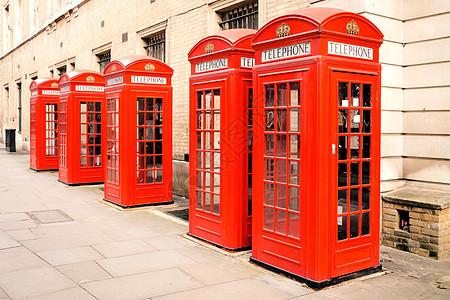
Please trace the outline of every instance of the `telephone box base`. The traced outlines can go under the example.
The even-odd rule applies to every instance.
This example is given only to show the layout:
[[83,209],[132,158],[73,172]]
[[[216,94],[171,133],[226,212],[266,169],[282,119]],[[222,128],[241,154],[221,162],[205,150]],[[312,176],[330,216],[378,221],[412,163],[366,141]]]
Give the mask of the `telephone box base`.
[[58,171],[58,169],[35,169],[30,167],[29,170],[36,172],[47,172],[54,171]]
[[95,182],[79,183],[71,183],[73,184],[65,182],[58,179],[57,181],[65,185],[70,186],[76,186],[93,185],[97,185],[104,184],[104,182]]
[[134,205],[122,205],[112,201],[103,198],[103,200],[115,206],[117,206],[123,209],[127,209],[143,207],[152,206],[167,205],[174,204],[174,201],[160,202],[154,203],[150,203]]
[[252,248],[251,246],[236,248],[229,248],[219,244],[215,243],[212,242],[197,236],[192,234],[188,232],[187,235],[188,235],[196,239],[201,240],[201,241],[214,246],[218,248],[223,249],[227,251],[237,252],[242,251],[251,250]]
[[299,282],[304,283],[309,287],[316,290],[320,290],[326,287],[334,285],[346,281],[382,271],[382,265],[380,264],[377,266],[365,269],[337,277],[326,280],[320,281],[315,281],[292,273],[284,270],[263,262],[250,257],[251,262],[268,270],[276,273],[281,274],[289,278]]

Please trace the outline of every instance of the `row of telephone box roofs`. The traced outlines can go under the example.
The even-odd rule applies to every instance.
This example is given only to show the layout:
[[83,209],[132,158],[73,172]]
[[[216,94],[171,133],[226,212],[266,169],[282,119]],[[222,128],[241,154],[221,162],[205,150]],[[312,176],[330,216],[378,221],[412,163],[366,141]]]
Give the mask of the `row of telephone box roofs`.
[[[311,8],[293,12],[270,21],[258,31],[242,29],[224,31],[200,40],[187,55],[191,65],[189,115],[189,191],[189,234],[228,250],[252,249],[253,262],[319,288],[380,269],[379,252],[380,80],[379,48],[384,37],[376,26],[360,15],[331,8]],[[104,183],[104,199],[122,207],[172,203],[172,120],[178,120],[172,113],[172,69],[161,61],[143,56],[129,56],[110,62],[103,74],[91,71],[77,70],[62,75],[59,80],[51,78],[34,80],[31,85],[31,135],[30,168],[34,170],[59,170],[59,181],[68,185]]]

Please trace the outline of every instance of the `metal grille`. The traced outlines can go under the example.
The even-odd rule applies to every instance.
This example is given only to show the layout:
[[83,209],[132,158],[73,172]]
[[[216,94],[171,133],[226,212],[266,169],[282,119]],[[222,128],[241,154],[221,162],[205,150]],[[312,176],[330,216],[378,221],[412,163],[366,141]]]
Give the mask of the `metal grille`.
[[111,60],[111,54],[109,50],[108,52],[107,52],[97,55],[98,59],[99,69],[100,67],[100,73],[104,73],[103,72]]
[[258,5],[257,1],[244,5],[240,7],[225,11],[221,13],[222,17],[222,22],[218,23],[222,30],[225,30],[239,28],[258,29]]
[[143,47],[147,50],[146,51],[148,56],[161,60],[163,62],[165,62],[165,32],[163,32],[144,39],[147,45]]

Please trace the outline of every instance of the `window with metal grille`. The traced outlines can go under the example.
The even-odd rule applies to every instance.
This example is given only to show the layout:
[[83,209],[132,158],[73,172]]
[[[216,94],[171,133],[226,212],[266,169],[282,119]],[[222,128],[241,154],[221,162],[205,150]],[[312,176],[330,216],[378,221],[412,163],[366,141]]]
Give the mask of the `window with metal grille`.
[[239,28],[258,29],[258,1],[253,1],[255,2],[248,3],[242,6],[225,11],[218,13],[222,16],[222,20],[219,24],[221,30],[225,30]]
[[97,55],[99,67],[100,74],[101,72],[102,74],[108,64],[110,63],[111,59],[111,52],[109,51]]
[[144,40],[146,44],[144,47],[148,56],[161,60],[163,62],[165,62],[165,32],[161,32],[152,36],[144,38]]

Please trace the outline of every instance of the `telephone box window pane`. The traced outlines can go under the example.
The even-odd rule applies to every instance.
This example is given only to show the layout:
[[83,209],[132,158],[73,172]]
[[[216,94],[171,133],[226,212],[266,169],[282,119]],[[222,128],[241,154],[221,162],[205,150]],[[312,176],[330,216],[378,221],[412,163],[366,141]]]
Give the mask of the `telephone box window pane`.
[[87,111],[87,107],[86,102],[81,102],[80,105],[80,110],[81,112],[85,112]]
[[220,151],[220,132],[214,132],[213,135],[213,150],[216,151]]
[[82,145],[85,145],[87,142],[87,137],[88,136],[84,135],[79,136],[81,137],[80,141]]
[[300,169],[299,164],[301,164],[297,161],[291,161],[289,162],[290,166],[290,181],[289,179],[290,184],[300,185],[299,175]]
[[371,107],[371,84],[363,84],[363,107]]
[[354,212],[359,211],[359,189],[351,189],[350,192],[350,212]]
[[266,180],[273,181],[274,179],[274,159],[267,159],[266,157],[265,162],[265,175],[264,179]]
[[360,136],[351,136],[350,144],[351,148],[351,158],[353,159],[357,159],[359,158],[360,140]]
[[365,162],[367,161],[363,162],[362,163],[362,184],[370,184],[370,162]]
[[290,135],[290,153],[289,157],[292,158],[300,158],[300,136],[296,135]]
[[359,236],[359,214],[354,214],[356,215],[350,215],[350,238],[354,238]]
[[274,131],[274,110],[266,110],[265,113],[265,126],[266,126],[265,130],[268,131]]
[[362,154],[362,157],[365,158],[370,158],[371,152],[370,154],[371,141],[371,137],[369,136],[363,136]]
[[220,95],[220,90],[215,90],[213,91],[214,95],[214,103],[213,105],[214,109],[220,109],[220,100],[221,102]]
[[268,230],[273,231],[274,219],[274,211],[272,208],[264,207],[264,229]]
[[265,194],[264,200],[264,204],[266,205],[273,206],[274,204],[274,195],[275,185],[272,183],[264,183],[264,196]]
[[364,110],[363,113],[363,121],[362,132],[365,133],[370,133],[371,131],[371,111],[369,110]]
[[295,238],[299,238],[300,236],[300,216],[297,214],[289,213],[288,235]]
[[361,227],[361,236],[367,235],[370,234],[370,212],[367,212],[362,214]]
[[81,113],[80,116],[80,122],[82,123],[86,123],[87,119],[86,121],[86,114],[85,113]]
[[360,105],[359,101],[360,97],[360,84],[358,83],[351,83],[351,92],[352,102],[352,106],[357,107],[361,106]]
[[339,139],[339,160],[346,160],[347,158],[348,149],[347,148],[347,141],[348,137],[344,136],[340,136]]
[[205,149],[207,150],[211,150],[211,132],[205,132]]
[[145,168],[148,169],[152,169],[154,168],[153,157],[151,156],[147,156],[146,159],[146,163]]
[[205,152],[205,160],[204,165],[205,163],[205,169],[209,171],[211,170],[211,152]]
[[359,133],[360,131],[360,123],[361,119],[360,112],[359,110],[351,110],[351,132],[354,133]]
[[213,191],[216,193],[220,193],[220,174],[213,174]]
[[338,187],[347,186],[347,163],[339,163],[338,166]]
[[213,114],[214,116],[214,122],[213,126],[214,130],[220,130],[220,112],[216,111],[215,110]]
[[220,172],[220,152],[218,153],[213,153],[214,161],[214,171],[216,172]]
[[[161,111],[159,112],[163,111],[163,102],[162,98],[156,98],[155,101],[155,111]],[[148,101],[153,101],[153,99],[148,99]]]
[[156,170],[156,176],[155,181],[156,183],[160,183],[163,182],[163,170]]
[[141,126],[145,125],[145,113],[143,113],[139,112],[138,115],[138,125]]
[[212,125],[211,112],[207,111],[206,113],[205,111],[205,129],[209,130],[212,129]]
[[211,104],[212,106],[211,99],[212,101],[211,91],[205,91],[205,107],[206,109],[210,109],[212,107]]
[[145,153],[141,153],[144,154],[154,154],[154,148],[153,150],[154,146],[153,148],[154,143],[152,142],[149,142],[145,143]]
[[370,208],[370,187],[366,187],[362,188],[362,210],[369,210]]
[[359,163],[351,163],[351,184],[349,185],[359,185]]
[[152,112],[150,113],[146,113],[146,122],[145,122],[147,126],[149,126],[154,124],[154,113]]
[[202,148],[203,150],[203,136],[202,132],[197,132],[197,149],[201,150]]
[[347,122],[348,114],[348,110],[344,109],[339,109],[338,115],[339,123],[339,133],[347,133],[348,131],[348,120]]
[[[156,127],[155,130],[155,140],[162,140],[163,138],[163,128],[161,127]],[[148,136],[147,139],[153,139],[153,127],[149,127],[147,131],[148,132]]]
[[205,193],[205,211],[211,212],[211,194],[209,193]]
[[197,196],[197,203],[196,208],[198,209],[202,209],[203,207],[203,192],[199,191],[196,192]]
[[277,121],[276,119],[277,127],[277,131],[282,132],[286,132],[287,130],[287,110],[285,109],[278,109],[277,112]]
[[265,155],[268,156],[274,156],[274,135],[272,134],[266,134],[265,137],[266,142],[265,143]]
[[138,106],[138,111],[145,111],[145,98],[137,98]]
[[276,205],[279,209],[280,208],[286,209],[287,189],[286,186],[282,185],[277,185],[277,194]]
[[203,91],[198,91],[197,94],[197,109],[202,109],[203,107]]
[[163,167],[162,160],[162,156],[155,156],[155,168],[163,169],[161,168]]
[[338,241],[347,239],[347,216],[342,216],[337,218],[338,230]]
[[277,135],[277,153],[276,153],[278,157],[286,157],[287,153],[287,136],[285,135]]
[[197,112],[197,129],[201,129],[199,130],[203,129],[203,112]]
[[[154,136],[153,127],[146,127],[145,130],[146,131],[145,135],[145,139],[148,140],[161,139],[161,137],[157,135],[157,136],[155,139]],[[144,128],[140,128],[138,129],[142,129],[142,133],[139,133],[143,135],[144,131]],[[142,139],[144,139],[144,136],[142,136]],[[158,128],[156,128],[157,130],[158,133]]]
[[294,82],[290,83],[290,106],[299,106],[300,104],[300,82]]
[[277,84],[277,106],[287,106],[287,83],[280,83],[282,84]]
[[276,210],[276,232],[283,234],[286,234],[286,211],[282,210]]
[[348,191],[346,190],[339,190],[338,193],[338,209],[337,213],[340,214],[347,213],[347,195]]
[[299,188],[294,187],[290,187],[289,190],[290,197],[289,204],[289,210],[294,211],[299,211]]
[[197,152],[197,169],[203,169],[203,152]]
[[211,173],[205,173],[205,191],[211,191]]
[[138,166],[137,164],[138,169],[144,169],[144,163],[145,159],[144,156],[140,156],[137,158],[138,162]]
[[274,105],[274,85],[272,84],[270,85],[266,85],[265,88],[265,107],[273,107]]
[[82,167],[85,166],[86,166],[86,157],[81,157],[80,159],[80,163]]
[[290,121],[289,119],[290,125],[290,132],[299,132],[300,128],[300,110],[298,109],[290,109]]
[[[163,114],[161,113],[155,113],[155,125],[162,125],[163,123]],[[153,124],[149,124],[147,125],[151,125]]]
[[201,190],[203,190],[203,172],[197,172],[197,188]]
[[213,213],[218,214],[220,213],[220,196],[218,195],[213,195]]
[[344,107],[348,107],[348,83],[346,82],[339,82],[339,106]]
[[153,103],[154,99],[152,98],[147,98],[146,101],[146,110],[147,112],[152,111],[154,110]]
[[277,160],[276,170],[277,174],[276,181],[282,183],[287,183],[287,161],[285,160]]
[[152,170],[148,170],[150,171],[146,171],[146,183],[153,183],[154,175],[154,171]]

